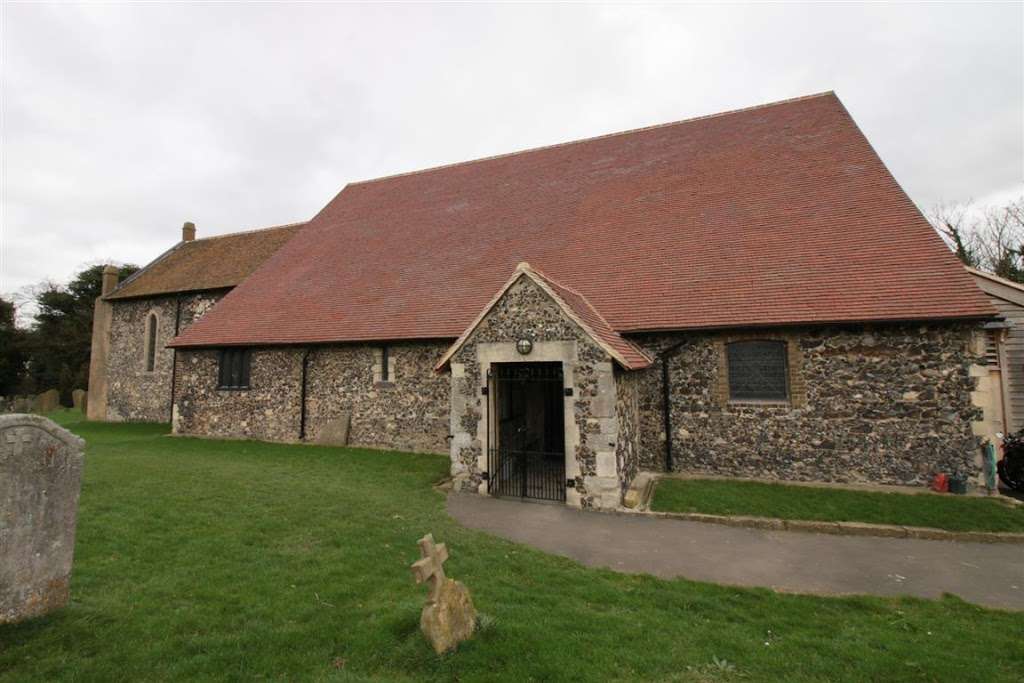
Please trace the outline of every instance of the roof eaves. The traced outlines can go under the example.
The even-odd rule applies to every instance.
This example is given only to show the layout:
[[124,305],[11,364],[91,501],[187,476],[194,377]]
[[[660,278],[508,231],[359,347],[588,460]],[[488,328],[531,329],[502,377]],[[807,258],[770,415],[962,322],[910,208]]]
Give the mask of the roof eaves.
[[981,270],[965,266],[965,270],[971,274],[997,283],[1020,291],[1024,293],[1024,285]]
[[180,241],[166,250],[150,262],[138,270],[133,273],[115,287],[113,291],[103,296],[104,301],[117,298],[131,298],[130,295],[123,297],[117,296],[120,292],[130,284],[157,264],[168,257],[186,243],[185,241]]
[[774,322],[748,323],[714,323],[684,326],[645,326],[621,330],[623,335],[659,334],[677,332],[690,332],[694,333],[752,329],[804,328],[829,326],[922,323],[978,322],[1000,318],[999,314],[993,309],[993,313],[976,313],[941,316],[932,315],[912,316],[838,318],[818,319],[797,319]]

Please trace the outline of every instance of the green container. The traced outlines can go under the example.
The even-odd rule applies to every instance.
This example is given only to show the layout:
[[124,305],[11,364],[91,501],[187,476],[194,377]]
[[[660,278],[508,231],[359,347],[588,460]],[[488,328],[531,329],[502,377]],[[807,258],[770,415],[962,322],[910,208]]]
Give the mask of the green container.
[[967,481],[966,477],[958,476],[950,477],[948,481],[949,482],[948,487],[949,492],[953,494],[967,494]]

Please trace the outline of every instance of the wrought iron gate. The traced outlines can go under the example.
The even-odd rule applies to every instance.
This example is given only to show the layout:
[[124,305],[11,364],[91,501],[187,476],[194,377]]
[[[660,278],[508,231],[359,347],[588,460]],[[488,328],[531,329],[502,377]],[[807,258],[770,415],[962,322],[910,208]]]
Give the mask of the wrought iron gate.
[[493,495],[560,501],[565,501],[564,401],[562,363],[505,363],[492,366],[488,379],[488,491]]

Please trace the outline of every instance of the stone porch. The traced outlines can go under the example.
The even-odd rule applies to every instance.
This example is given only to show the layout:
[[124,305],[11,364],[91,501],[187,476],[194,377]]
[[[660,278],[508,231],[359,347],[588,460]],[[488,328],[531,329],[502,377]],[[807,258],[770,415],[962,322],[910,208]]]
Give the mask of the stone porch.
[[617,508],[638,467],[639,418],[636,382],[630,381],[616,354],[564,299],[558,289],[524,264],[447,354],[439,367],[449,365],[451,384],[451,470],[457,489],[485,494],[489,491],[488,449],[497,439],[495,399],[488,380],[498,364],[525,363],[560,363],[562,369],[564,424],[565,502],[572,506],[588,508]]

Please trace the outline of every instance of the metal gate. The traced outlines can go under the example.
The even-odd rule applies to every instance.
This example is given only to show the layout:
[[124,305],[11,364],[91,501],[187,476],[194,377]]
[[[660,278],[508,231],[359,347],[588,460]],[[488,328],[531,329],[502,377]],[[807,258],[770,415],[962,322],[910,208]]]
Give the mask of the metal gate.
[[562,363],[504,363],[492,365],[488,378],[488,491],[493,495],[560,501],[565,502],[564,397]]

